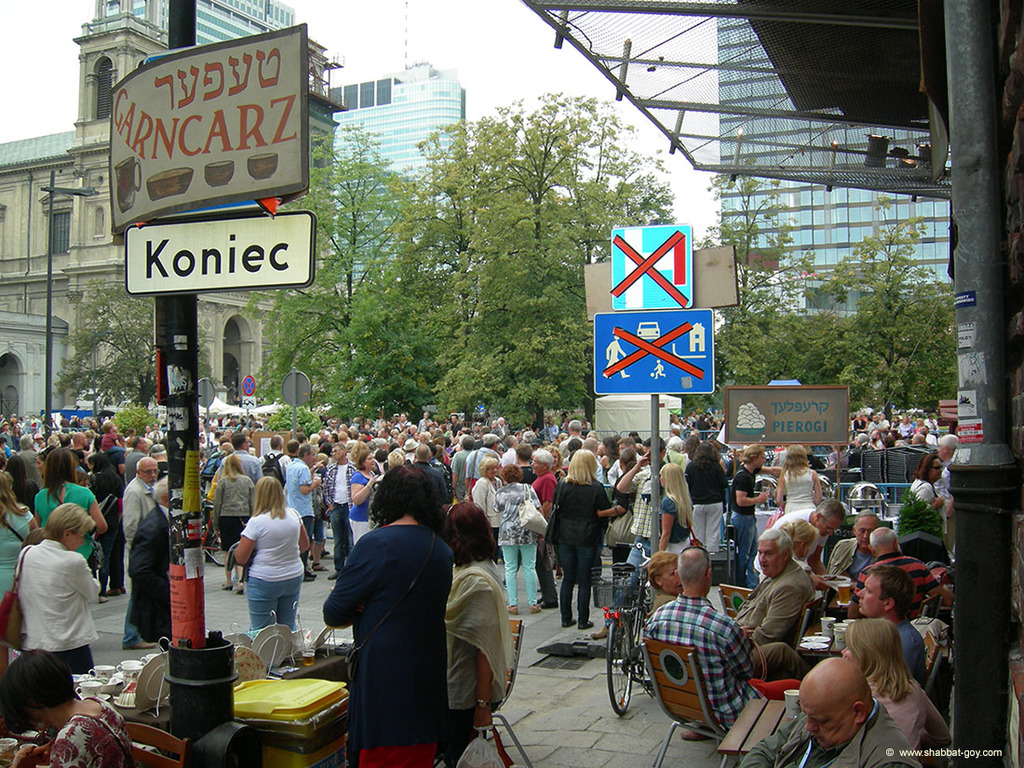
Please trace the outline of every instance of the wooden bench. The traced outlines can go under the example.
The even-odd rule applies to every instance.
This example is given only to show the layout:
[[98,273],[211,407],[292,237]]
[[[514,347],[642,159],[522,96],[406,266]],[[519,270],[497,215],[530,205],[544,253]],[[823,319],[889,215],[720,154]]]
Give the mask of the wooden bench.
[[785,721],[785,702],[755,698],[749,701],[733,725],[719,745],[717,751],[723,757],[722,761],[723,765],[731,758],[741,759],[760,741],[773,734]]

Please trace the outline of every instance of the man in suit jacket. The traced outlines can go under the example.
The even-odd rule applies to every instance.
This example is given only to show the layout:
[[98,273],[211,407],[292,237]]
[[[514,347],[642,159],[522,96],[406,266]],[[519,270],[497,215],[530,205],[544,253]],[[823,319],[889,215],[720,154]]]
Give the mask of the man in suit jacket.
[[169,566],[169,516],[167,480],[163,479],[157,483],[155,494],[158,504],[146,514],[135,533],[131,549],[129,573],[132,580],[132,600],[130,618],[144,640],[154,642],[163,637],[171,637]]

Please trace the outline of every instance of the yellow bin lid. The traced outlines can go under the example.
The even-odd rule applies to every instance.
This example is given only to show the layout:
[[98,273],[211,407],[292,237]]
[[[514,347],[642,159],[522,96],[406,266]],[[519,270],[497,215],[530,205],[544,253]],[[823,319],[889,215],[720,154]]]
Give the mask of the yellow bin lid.
[[259,680],[243,682],[234,688],[234,713],[236,717],[288,721],[308,719],[347,697],[346,684],[316,679],[296,679],[292,680]]

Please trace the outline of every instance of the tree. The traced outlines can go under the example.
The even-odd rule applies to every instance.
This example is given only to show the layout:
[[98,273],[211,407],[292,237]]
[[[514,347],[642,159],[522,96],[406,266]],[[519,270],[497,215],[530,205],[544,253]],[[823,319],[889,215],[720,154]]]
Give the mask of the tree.
[[352,364],[357,352],[350,336],[354,297],[391,256],[400,200],[406,193],[406,182],[387,168],[373,137],[357,127],[345,127],[340,137],[339,150],[325,143],[314,148],[314,161],[310,173],[310,192],[303,200],[303,206],[314,211],[317,217],[317,269],[314,283],[309,288],[253,296],[252,308],[270,300],[274,321],[267,326],[270,352],[261,376],[266,380],[280,381],[293,366],[307,373],[313,386],[313,403],[345,401],[353,386]]
[[71,355],[65,362],[57,385],[58,389],[78,393],[92,392],[99,401],[112,405],[127,399],[145,405],[151,403],[156,394],[156,360],[153,333],[153,299],[133,297],[118,291],[110,291],[107,285],[94,282],[89,284],[77,309],[80,320],[70,339]]
[[[850,319],[860,340],[846,346],[847,353],[856,363],[856,371],[850,371],[851,398],[855,401],[881,403],[886,406],[937,408],[938,400],[956,396],[957,376],[954,340],[955,311],[951,286],[938,280],[914,258],[916,244],[920,237],[922,226],[921,218],[902,220],[889,219],[855,249],[853,260],[839,264],[823,288],[837,303],[855,307],[855,313]],[[883,218],[892,207],[890,198],[881,197],[876,209]]]
[[468,410],[480,402],[516,418],[533,417],[546,406],[575,406],[591,394],[592,341],[585,313],[583,267],[607,253],[609,233],[614,225],[646,223],[667,218],[672,197],[658,177],[659,165],[628,150],[631,130],[621,125],[608,106],[589,99],[546,96],[535,111],[528,112],[521,103],[499,110],[497,116],[458,126],[447,138],[436,137],[426,148],[429,166],[403,219],[396,269],[430,336],[439,342],[438,361],[443,372],[435,398],[441,409]]
[[792,224],[787,219],[778,181],[746,177],[716,176],[711,187],[719,201],[727,194],[737,194],[738,204],[731,210],[722,210],[718,227],[712,228],[705,245],[730,245],[734,248],[738,290],[738,305],[719,310],[723,323],[716,333],[716,375],[720,383],[729,382],[741,385],[762,385],[774,378],[796,378],[800,354],[793,340],[807,330],[797,314],[809,262],[806,257],[786,250],[791,241]]

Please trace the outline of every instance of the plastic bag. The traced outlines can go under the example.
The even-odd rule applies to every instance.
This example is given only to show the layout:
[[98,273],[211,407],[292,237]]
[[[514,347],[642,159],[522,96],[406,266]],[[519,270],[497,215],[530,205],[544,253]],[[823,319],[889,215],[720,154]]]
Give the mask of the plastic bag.
[[478,732],[478,737],[471,741],[461,756],[456,768],[504,768],[504,765],[493,742],[484,739],[484,732]]

